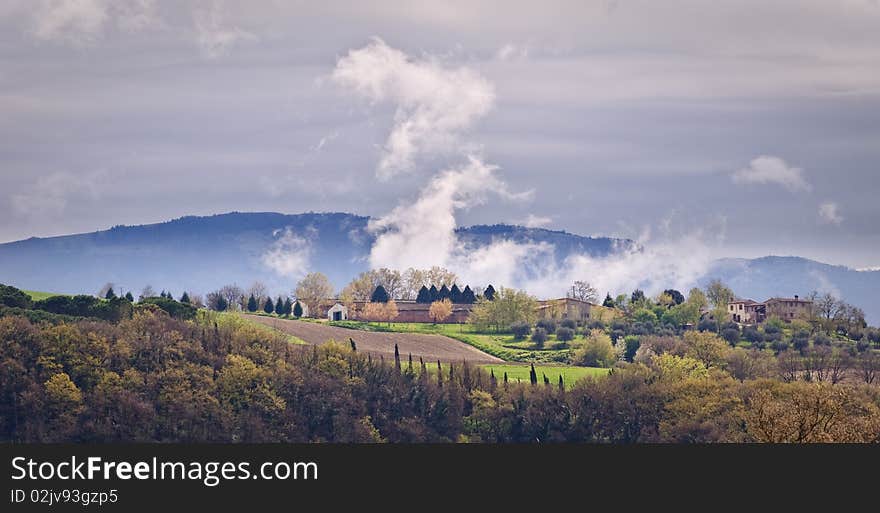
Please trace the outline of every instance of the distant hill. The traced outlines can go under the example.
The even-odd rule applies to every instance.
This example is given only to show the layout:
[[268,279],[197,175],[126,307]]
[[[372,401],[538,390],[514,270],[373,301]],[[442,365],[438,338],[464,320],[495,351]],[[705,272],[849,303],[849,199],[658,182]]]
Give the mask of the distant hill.
[[730,258],[717,260],[700,283],[704,284],[713,278],[721,279],[741,297],[754,299],[759,301],[776,296],[790,297],[796,294],[804,297],[812,291],[830,292],[863,309],[870,324],[880,324],[880,305],[877,295],[880,290],[880,270],[860,271],[843,266],[830,265],[799,257],[787,256],[768,256],[754,259],[734,259]]
[[[275,213],[244,213],[234,212],[204,217],[189,216],[162,223],[136,226],[117,226],[105,231],[48,238],[34,238],[0,245],[0,282],[35,290],[49,290],[64,293],[96,293],[105,282],[115,282],[119,291],[132,291],[135,295],[148,283],[158,291],[164,288],[178,296],[184,289],[204,293],[231,282],[246,287],[255,280],[263,281],[274,294],[293,289],[293,280],[278,274],[265,264],[261,258],[284,237],[285,229],[309,241],[311,266],[326,274],[337,288],[341,288],[355,276],[368,268],[367,258],[374,239],[365,229],[370,218],[346,213],[309,213],[290,215]],[[616,242],[627,242],[608,238],[590,238],[564,232],[507,225],[462,227],[457,232],[463,243],[478,246],[489,243],[496,238],[553,243],[561,257],[575,251],[600,256],[608,254]]]
[[[278,274],[265,264],[262,257],[283,239],[286,229],[309,242],[311,267],[327,274],[336,287],[340,288],[368,267],[368,253],[375,239],[366,229],[369,217],[345,213],[307,213],[291,215],[276,213],[233,213],[203,217],[185,217],[162,223],[136,226],[117,226],[112,229],[90,233],[47,238],[34,238],[0,245],[0,282],[31,290],[44,290],[62,293],[96,293],[105,282],[117,283],[117,292],[131,291],[136,295],[144,285],[150,284],[158,291],[169,288],[175,296],[186,290],[205,293],[230,282],[246,287],[255,280],[264,281],[273,294],[291,291],[295,279]],[[700,284],[716,277],[729,284],[739,296],[761,300],[773,296],[807,295],[812,290],[831,291],[864,309],[871,324],[880,324],[880,304],[874,296],[880,289],[880,271],[857,271],[846,267],[829,265],[798,257],[765,257],[756,259],[723,259],[716,261]],[[601,257],[634,243],[628,240],[599,237],[586,237],[566,232],[502,224],[465,227],[457,230],[458,237],[466,245],[478,247],[499,239],[554,244],[558,262],[571,254],[586,254]]]

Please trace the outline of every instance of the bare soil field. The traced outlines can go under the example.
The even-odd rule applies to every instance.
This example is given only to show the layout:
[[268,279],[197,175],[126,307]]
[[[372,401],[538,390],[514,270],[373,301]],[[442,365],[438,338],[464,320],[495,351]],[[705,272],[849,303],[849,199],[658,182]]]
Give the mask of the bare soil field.
[[354,340],[359,352],[393,357],[395,342],[398,346],[402,359],[406,359],[411,352],[415,360],[421,357],[428,361],[460,362],[466,360],[471,363],[498,363],[503,361],[462,342],[441,335],[376,332],[363,331],[325,325],[313,322],[281,319],[263,316],[243,314],[248,319],[289,333],[310,344],[320,345],[332,340],[345,345],[349,345],[349,338]]

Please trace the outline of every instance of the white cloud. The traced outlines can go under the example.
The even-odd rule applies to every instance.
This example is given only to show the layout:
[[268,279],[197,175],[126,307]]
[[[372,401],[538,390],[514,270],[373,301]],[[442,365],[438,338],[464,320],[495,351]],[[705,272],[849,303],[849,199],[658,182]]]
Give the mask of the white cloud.
[[311,252],[311,243],[308,238],[297,235],[289,227],[274,233],[276,239],[261,257],[261,262],[279,275],[293,280],[300,278],[309,272]]
[[338,61],[332,77],[335,82],[376,103],[388,101],[395,105],[394,124],[385,144],[377,172],[380,178],[387,179],[399,172],[411,170],[417,157],[424,153],[440,153],[458,149],[458,136],[486,114],[493,106],[495,95],[492,84],[467,67],[448,69],[435,58],[427,57],[416,60],[376,38],[364,48],[352,50]]
[[75,174],[68,172],[56,172],[49,175],[41,177],[28,189],[16,194],[11,195],[10,199],[13,210],[20,217],[46,216],[55,217],[62,215],[66,210],[71,197],[82,197],[92,200],[98,199],[101,193],[99,184],[105,181],[105,172],[95,172],[80,174]]
[[792,192],[805,191],[810,191],[812,187],[805,179],[801,168],[791,167],[782,159],[778,157],[763,155],[752,160],[749,167],[738,170],[732,176],[733,182],[737,184],[773,184],[780,185]]
[[495,57],[499,60],[506,61],[515,60],[528,58],[530,53],[530,45],[519,45],[512,43],[507,43],[497,50]]
[[553,218],[548,216],[539,216],[531,213],[524,219],[516,222],[516,224],[519,224],[529,228],[537,228],[544,227],[552,223]]
[[838,203],[827,201],[820,204],[818,212],[822,223],[829,224],[839,225],[843,222],[844,218],[840,213]]
[[107,0],[42,0],[36,8],[34,15],[34,24],[33,33],[37,38],[45,40],[65,40],[78,44],[89,44],[101,36],[105,24],[109,17]]
[[192,12],[196,31],[196,42],[203,56],[210,59],[215,59],[226,55],[232,47],[240,43],[258,40],[257,36],[236,26],[226,24],[227,13],[222,2],[214,0],[208,9],[197,9]]

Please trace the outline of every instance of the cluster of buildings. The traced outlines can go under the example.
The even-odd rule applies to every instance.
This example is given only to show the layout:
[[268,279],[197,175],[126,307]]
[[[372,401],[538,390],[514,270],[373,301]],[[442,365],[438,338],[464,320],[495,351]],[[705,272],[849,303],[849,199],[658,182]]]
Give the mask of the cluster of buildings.
[[751,325],[761,324],[771,317],[776,317],[790,323],[793,319],[807,319],[811,317],[813,312],[813,301],[801,298],[796,295],[792,298],[771,298],[761,303],[750,299],[737,299],[728,303],[728,318],[738,324]]

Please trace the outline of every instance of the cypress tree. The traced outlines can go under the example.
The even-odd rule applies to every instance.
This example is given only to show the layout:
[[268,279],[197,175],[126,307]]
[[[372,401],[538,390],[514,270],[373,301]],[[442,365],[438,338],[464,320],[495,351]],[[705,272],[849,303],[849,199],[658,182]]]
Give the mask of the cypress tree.
[[401,370],[401,366],[399,350],[397,342],[396,344],[395,342],[394,351],[395,367],[398,372]]
[[258,307],[256,299],[253,295],[250,295],[247,305],[247,310],[250,312],[254,312],[256,311]]
[[558,387],[560,392],[564,392],[564,383],[562,375],[560,373],[558,383]]
[[602,305],[604,307],[614,308],[615,307],[615,303],[611,296],[610,297],[610,293],[606,293],[606,297]]
[[408,362],[408,370],[411,374],[413,371],[413,358],[411,353],[409,353]]
[[497,385],[497,380],[494,374],[494,369],[490,369],[490,391],[494,391],[496,389]]
[[191,303],[190,302],[190,298],[187,292],[185,290],[180,298],[179,302],[187,304]]
[[530,378],[530,382],[533,386],[537,384],[537,378],[536,371],[534,367],[534,364],[532,363],[530,368],[530,372],[529,376]]
[[270,314],[274,312],[274,305],[271,298],[272,297],[268,297],[265,302],[264,307],[263,309],[265,313]]
[[116,298],[116,294],[111,286],[106,293],[104,299],[110,300]]
[[494,300],[496,292],[493,286],[490,283],[485,290],[483,295],[486,299],[490,301]]
[[419,289],[416,301],[418,303],[427,304],[431,303],[431,295],[429,289],[424,285]]
[[438,293],[438,298],[439,300],[450,299],[450,295],[451,295],[449,288],[444,284]]
[[126,293],[125,298],[130,302],[134,302],[134,297],[133,295],[130,291]]
[[432,284],[432,285],[429,290],[430,297],[430,301],[428,302],[433,302],[439,300],[439,292],[435,285]]
[[550,385],[550,381],[548,377],[547,377],[545,373],[542,373],[543,377],[543,381],[546,387]]
[[475,303],[476,299],[475,295],[471,288],[467,285],[462,293],[462,298],[461,302],[467,304],[471,304]]
[[376,302],[387,303],[390,299],[388,294],[386,290],[382,285],[378,285],[371,295],[371,302]]
[[290,298],[286,298],[284,302],[283,310],[283,314],[286,316],[291,316],[293,307]]
[[357,349],[355,341],[351,338],[349,338],[350,342],[350,346],[352,351],[356,353]]
[[462,291],[458,288],[457,284],[453,284],[453,285],[450,291],[450,300],[454,303],[458,304],[463,303],[462,298]]
[[302,306],[298,300],[294,305],[293,310],[293,316],[296,318],[301,318],[303,314],[303,310]]
[[279,316],[283,314],[284,312],[284,306],[283,299],[279,296],[275,304],[275,313],[279,315]]
[[439,359],[437,360],[438,378],[438,386],[442,388],[443,380],[441,363]]
[[503,381],[505,389],[507,389],[508,381],[508,375],[506,371],[505,371],[503,375]]

